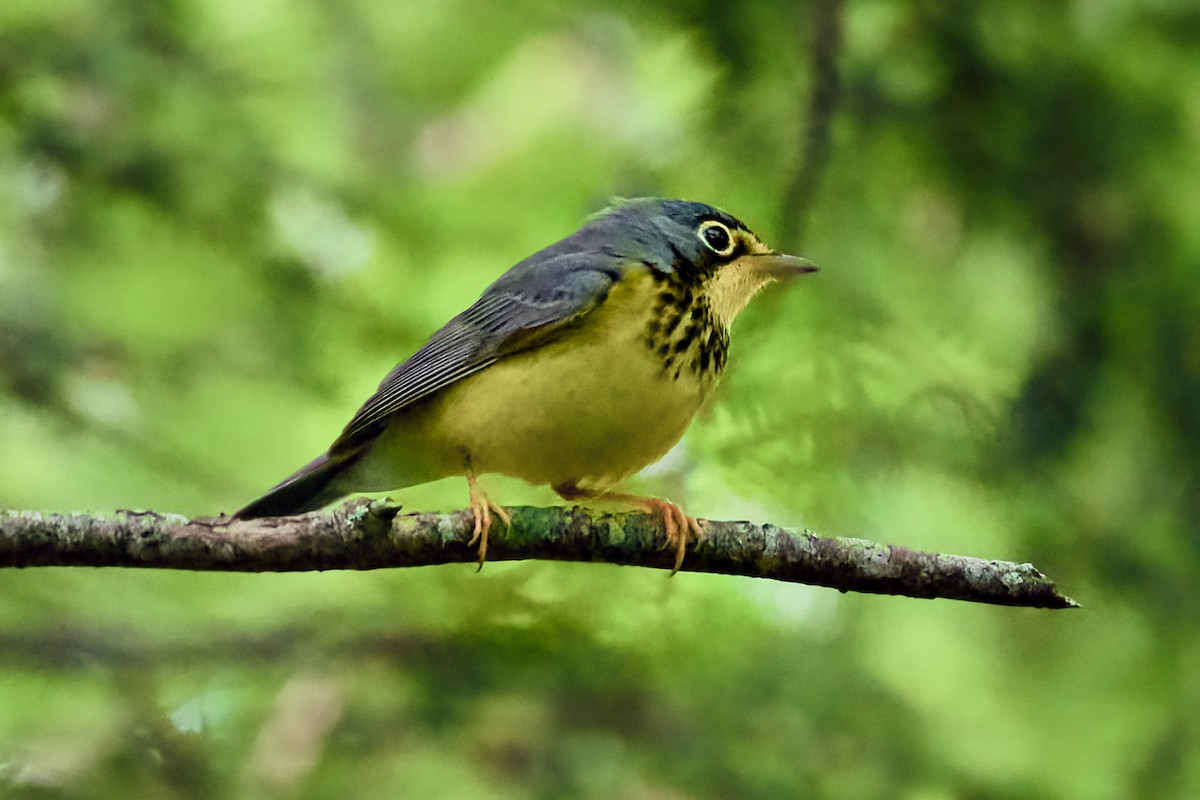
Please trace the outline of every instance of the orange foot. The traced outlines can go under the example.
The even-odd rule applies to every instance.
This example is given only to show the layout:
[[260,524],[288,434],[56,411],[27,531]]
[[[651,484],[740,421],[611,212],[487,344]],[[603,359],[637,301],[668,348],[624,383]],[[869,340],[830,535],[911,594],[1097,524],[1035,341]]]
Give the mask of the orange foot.
[[511,525],[511,519],[508,513],[500,506],[492,502],[477,481],[473,473],[468,471],[466,475],[468,481],[470,498],[469,502],[474,518],[473,536],[468,543],[469,548],[479,541],[478,554],[478,562],[480,570],[486,559],[488,536],[491,525],[493,513],[504,521],[506,525]]
[[618,503],[627,503],[637,507],[648,513],[656,513],[662,515],[667,541],[663,547],[674,546],[676,553],[676,557],[672,575],[681,568],[686,551],[687,544],[690,539],[700,540],[703,535],[703,529],[699,520],[686,514],[677,504],[661,499],[621,493],[599,493],[580,488],[571,483],[552,487],[560,496],[567,500],[589,499],[598,497]]

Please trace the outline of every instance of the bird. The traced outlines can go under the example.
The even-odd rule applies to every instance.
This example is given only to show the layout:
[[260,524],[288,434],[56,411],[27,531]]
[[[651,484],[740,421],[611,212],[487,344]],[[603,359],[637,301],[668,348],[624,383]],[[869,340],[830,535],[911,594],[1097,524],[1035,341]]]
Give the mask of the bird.
[[766,284],[817,271],[812,261],[772,250],[740,220],[709,204],[674,199],[641,198],[617,201],[588,220],[578,231],[518,262],[387,375],[325,452],[232,515],[236,519],[288,516],[313,511],[353,493],[390,491],[452,476],[466,477],[479,565],[483,565],[494,517],[511,524],[511,516],[484,491],[477,476],[497,473],[548,486],[567,502],[603,499],[662,516],[667,546],[675,546],[675,570],[681,567],[688,542],[703,536],[700,522],[671,501],[614,491],[623,480],[660,459],[679,441],[700,409],[709,401],[726,367],[732,321]]

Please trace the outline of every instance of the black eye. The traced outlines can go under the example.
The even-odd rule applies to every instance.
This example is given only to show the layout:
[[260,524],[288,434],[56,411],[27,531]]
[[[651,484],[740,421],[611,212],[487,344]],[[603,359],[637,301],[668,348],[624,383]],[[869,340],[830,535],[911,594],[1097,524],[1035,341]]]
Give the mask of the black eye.
[[730,230],[723,224],[713,220],[708,220],[701,224],[698,230],[698,234],[705,245],[717,254],[723,256],[727,256],[731,254],[734,248],[734,242]]

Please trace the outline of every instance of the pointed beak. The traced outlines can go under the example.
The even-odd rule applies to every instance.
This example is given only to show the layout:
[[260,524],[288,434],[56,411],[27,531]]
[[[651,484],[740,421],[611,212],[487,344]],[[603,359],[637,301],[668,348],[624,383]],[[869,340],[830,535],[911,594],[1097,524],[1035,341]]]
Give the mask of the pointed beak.
[[755,268],[771,278],[783,280],[793,278],[797,276],[818,271],[818,266],[806,259],[801,257],[777,253],[765,253],[751,257]]

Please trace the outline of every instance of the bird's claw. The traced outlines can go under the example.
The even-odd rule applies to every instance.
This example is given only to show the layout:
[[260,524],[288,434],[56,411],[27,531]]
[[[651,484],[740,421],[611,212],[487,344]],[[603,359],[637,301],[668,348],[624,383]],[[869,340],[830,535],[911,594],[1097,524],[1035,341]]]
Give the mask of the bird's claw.
[[478,570],[481,570],[486,559],[488,536],[492,523],[492,514],[500,518],[507,526],[511,526],[511,517],[502,507],[492,502],[473,476],[469,474],[468,479],[470,494],[470,506],[474,519],[473,535],[468,543],[468,547],[475,546],[478,541]]
[[662,514],[667,541],[662,545],[662,550],[674,545],[676,554],[675,563],[671,573],[673,575],[678,572],[682,565],[689,540],[701,541],[704,531],[699,520],[686,514],[679,505],[664,500],[649,499],[648,504],[652,509]]
[[[657,498],[618,493],[604,495],[609,500],[634,504],[647,513],[662,515],[666,538],[661,550],[674,545],[676,557],[671,575],[677,573],[682,566],[689,540],[699,541],[703,538],[704,532],[701,521],[686,514],[678,504]],[[581,496],[589,496],[572,485],[554,488],[563,498],[572,499]]]

